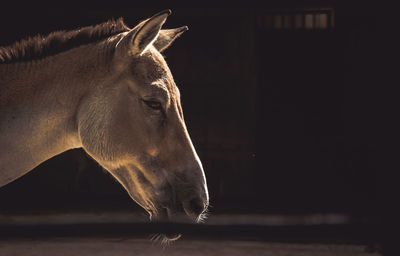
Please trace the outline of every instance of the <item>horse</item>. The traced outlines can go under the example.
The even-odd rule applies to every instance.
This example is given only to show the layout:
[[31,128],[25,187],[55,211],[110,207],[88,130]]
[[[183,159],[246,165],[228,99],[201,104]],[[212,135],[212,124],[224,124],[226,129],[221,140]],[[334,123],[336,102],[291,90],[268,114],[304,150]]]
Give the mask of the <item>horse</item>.
[[0,187],[5,185],[22,176],[47,159],[73,148],[81,148],[120,183],[132,199],[146,211],[151,219],[172,221],[176,216],[184,216],[193,223],[201,222],[209,203],[209,198],[204,170],[189,135],[184,119],[179,90],[162,53],[175,39],[188,30],[187,26],[171,29],[161,29],[171,11],[166,9],[141,22],[132,29],[125,24],[122,18],[109,20],[100,24],[69,31],[57,31],[44,36],[39,35],[22,40],[9,46],[0,48]]

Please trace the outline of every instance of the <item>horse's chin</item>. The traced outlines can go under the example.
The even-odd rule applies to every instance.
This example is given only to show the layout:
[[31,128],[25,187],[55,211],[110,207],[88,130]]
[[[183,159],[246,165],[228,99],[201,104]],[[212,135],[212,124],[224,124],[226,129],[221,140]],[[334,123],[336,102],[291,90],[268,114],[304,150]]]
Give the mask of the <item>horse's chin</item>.
[[152,235],[151,240],[156,243],[158,243],[163,246],[168,246],[172,244],[174,242],[178,240],[181,236],[181,234],[169,234],[161,233],[163,234],[158,234]]
[[165,233],[167,234],[162,234],[164,239],[168,242],[173,242],[178,240],[182,235],[178,233]]
[[175,241],[176,241],[183,235],[173,230],[169,230],[171,227],[168,225],[173,225],[174,221],[172,216],[170,216],[169,212],[165,208],[161,210],[159,210],[157,215],[151,215],[150,213],[150,217],[151,221],[153,221],[161,223],[161,225],[167,225],[166,229],[162,230],[159,234],[153,236],[151,240],[159,242],[163,245],[168,245]]

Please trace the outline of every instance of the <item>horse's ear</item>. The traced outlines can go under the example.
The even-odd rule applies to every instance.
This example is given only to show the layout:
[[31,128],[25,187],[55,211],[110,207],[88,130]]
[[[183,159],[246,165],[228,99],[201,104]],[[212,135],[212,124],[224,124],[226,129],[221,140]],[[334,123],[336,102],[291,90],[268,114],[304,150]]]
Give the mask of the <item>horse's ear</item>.
[[170,10],[165,10],[156,14],[150,18],[142,22],[133,29],[128,32],[121,40],[118,44],[118,48],[126,49],[135,55],[140,55],[156,40],[158,36],[162,26],[171,12]]
[[188,30],[188,27],[186,26],[182,26],[184,27],[181,27],[173,29],[165,29],[161,30],[158,37],[154,43],[153,44],[157,50],[161,52],[163,51],[170,46],[173,41],[186,31]]

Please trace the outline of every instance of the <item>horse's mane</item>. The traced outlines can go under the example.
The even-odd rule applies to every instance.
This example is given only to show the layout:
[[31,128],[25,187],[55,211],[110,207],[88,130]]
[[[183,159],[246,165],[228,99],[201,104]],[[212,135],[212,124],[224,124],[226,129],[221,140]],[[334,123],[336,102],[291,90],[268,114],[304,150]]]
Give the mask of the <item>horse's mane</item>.
[[46,36],[38,35],[24,39],[6,47],[0,47],[0,63],[12,63],[26,61],[36,60],[62,52],[76,47],[82,45],[99,41],[122,32],[128,31],[129,27],[124,22],[122,18],[115,20],[113,19],[103,23],[93,26],[89,26],[70,31],[58,31],[50,33]]

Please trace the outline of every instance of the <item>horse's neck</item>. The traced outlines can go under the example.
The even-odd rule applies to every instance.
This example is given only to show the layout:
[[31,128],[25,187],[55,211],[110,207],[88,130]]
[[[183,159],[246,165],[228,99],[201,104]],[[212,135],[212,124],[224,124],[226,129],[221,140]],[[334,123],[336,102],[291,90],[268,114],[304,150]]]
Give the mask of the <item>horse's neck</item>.
[[[48,159],[69,149],[82,146],[76,128],[76,113],[79,103],[85,92],[85,81],[87,74],[81,74],[82,78],[76,73],[80,65],[89,66],[94,64],[83,63],[83,59],[70,58],[70,56],[60,54],[60,56],[54,56],[29,64],[0,64],[0,187],[22,176],[41,163]],[[70,54],[78,54],[80,50],[70,51]]]

